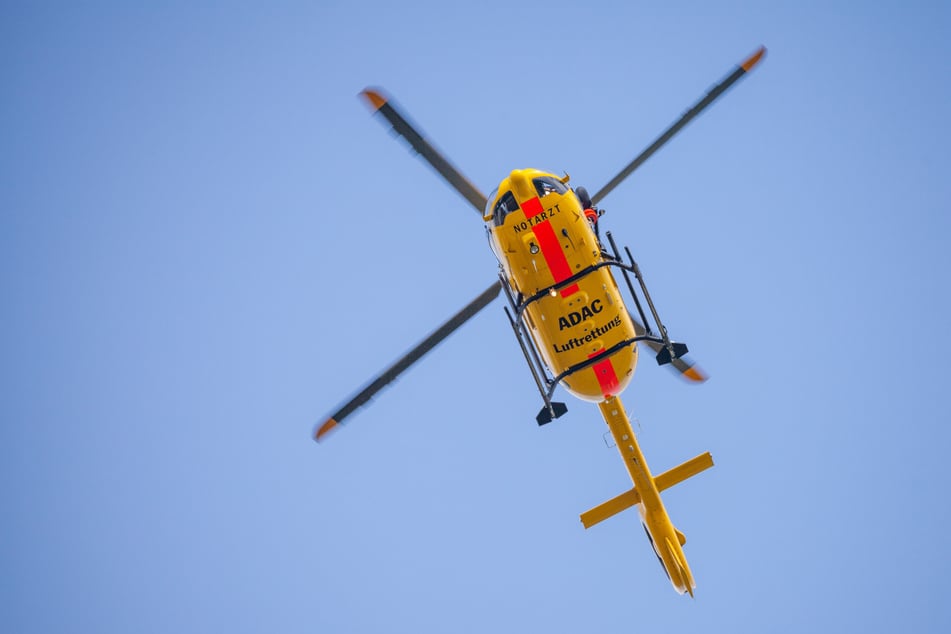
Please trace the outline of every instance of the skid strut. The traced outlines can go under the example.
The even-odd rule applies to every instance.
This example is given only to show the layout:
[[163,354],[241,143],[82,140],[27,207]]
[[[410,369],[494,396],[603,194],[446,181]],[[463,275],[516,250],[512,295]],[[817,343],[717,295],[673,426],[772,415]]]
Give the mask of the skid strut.
[[[629,277],[628,271],[633,272],[638,282],[661,336],[664,347],[657,353],[656,360],[659,365],[667,364],[687,354],[688,350],[685,344],[671,342],[666,328],[661,321],[655,306],[651,298],[638,265],[632,256],[629,248],[624,247],[631,267],[622,266],[621,270],[635,303],[645,327],[647,334],[651,335],[650,323],[646,318],[642,308]],[[610,232],[605,232],[610,243],[616,259],[620,261],[620,255],[616,244]]]
[[524,330],[524,323],[521,318],[521,312],[518,307],[508,282],[503,273],[500,273],[500,283],[512,310],[520,317],[516,321],[508,307],[503,307],[543,401],[544,405],[536,417],[536,421],[540,426],[548,423],[567,412],[567,407],[565,403],[552,401],[551,397],[554,386],[545,371],[534,343]]

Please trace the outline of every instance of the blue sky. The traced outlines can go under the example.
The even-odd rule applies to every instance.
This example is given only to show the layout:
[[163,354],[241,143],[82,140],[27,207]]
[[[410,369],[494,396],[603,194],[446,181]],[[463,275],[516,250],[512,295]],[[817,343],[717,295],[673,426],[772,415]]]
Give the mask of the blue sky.
[[[4,7],[0,16],[0,291],[3,397],[0,401],[0,630],[12,632],[339,632],[706,631],[710,632],[949,631],[947,409],[949,218],[950,9],[940,3],[831,2],[505,3],[481,4],[217,3],[37,3]],[[644,358],[624,398],[655,473],[709,449],[717,466],[664,494],[698,583],[695,601],[672,592],[632,511],[585,531],[577,515],[630,487],[595,406],[570,400],[568,415],[541,430],[534,425],[539,398],[497,301],[319,447],[308,438],[313,426],[351,392],[487,286],[497,270],[476,215],[355,98],[366,85],[384,86],[436,145],[486,192],[516,166],[566,172],[593,192],[760,43],[770,49],[766,61],[607,198],[603,222],[637,257],[667,326],[713,377],[701,387],[686,384]]]

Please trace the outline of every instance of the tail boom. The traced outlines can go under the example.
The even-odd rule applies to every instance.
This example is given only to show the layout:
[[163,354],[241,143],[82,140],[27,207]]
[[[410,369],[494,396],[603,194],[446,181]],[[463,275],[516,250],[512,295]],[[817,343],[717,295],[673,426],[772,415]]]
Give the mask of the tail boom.
[[653,478],[641,451],[626,413],[619,399],[613,397],[598,404],[610,430],[634,485],[631,489],[595,507],[581,515],[583,525],[588,528],[632,506],[639,505],[638,510],[655,552],[674,588],[679,594],[688,593],[692,596],[695,583],[682,548],[686,538],[673,525],[660,496],[660,492],[701,472],[713,465],[712,456],[707,452],[683,463]]

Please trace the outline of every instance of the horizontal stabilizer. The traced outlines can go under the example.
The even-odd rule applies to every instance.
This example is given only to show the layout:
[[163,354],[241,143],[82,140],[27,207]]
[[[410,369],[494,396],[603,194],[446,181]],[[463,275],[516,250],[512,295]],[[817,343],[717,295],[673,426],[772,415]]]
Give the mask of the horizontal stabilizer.
[[640,501],[640,494],[633,488],[613,498],[584,513],[580,516],[583,524],[586,529],[626,509],[639,503]]
[[654,482],[657,487],[658,491],[663,491],[713,466],[714,465],[712,456],[708,451],[703,454],[699,455],[694,458],[655,477]]
[[[706,452],[671,469],[657,476],[653,480],[658,492],[665,490],[713,466],[712,454]],[[640,494],[633,488],[591,509],[580,516],[582,523],[586,529],[620,512],[641,502]],[[678,532],[678,539],[683,546],[687,538]]]

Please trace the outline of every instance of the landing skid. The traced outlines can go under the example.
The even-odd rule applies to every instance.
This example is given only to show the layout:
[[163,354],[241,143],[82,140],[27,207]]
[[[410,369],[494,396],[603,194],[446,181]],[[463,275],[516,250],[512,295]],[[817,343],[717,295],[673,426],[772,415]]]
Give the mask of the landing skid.
[[546,424],[559,417],[567,412],[567,407],[565,403],[561,402],[549,402],[540,411],[536,417],[536,420],[539,426]]

